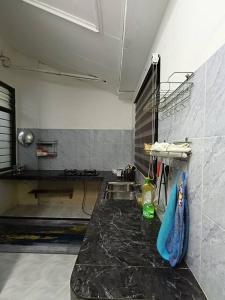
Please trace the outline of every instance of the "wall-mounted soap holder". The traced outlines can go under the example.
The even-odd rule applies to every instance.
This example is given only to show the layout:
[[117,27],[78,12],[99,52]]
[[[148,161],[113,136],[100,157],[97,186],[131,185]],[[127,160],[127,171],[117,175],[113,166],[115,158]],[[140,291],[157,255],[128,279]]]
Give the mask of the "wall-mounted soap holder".
[[57,149],[58,141],[39,141],[35,144],[37,145],[36,152],[36,156],[39,158],[53,158],[57,156]]
[[[174,149],[174,145],[185,144],[186,144],[187,147],[186,147],[185,151],[176,151],[175,149],[158,151],[152,149],[152,145],[150,144],[144,144],[144,152],[149,155],[154,157],[169,158],[180,159],[185,160],[189,158],[191,154],[191,149],[190,144],[192,143],[188,141],[188,137],[187,139],[186,137],[184,141],[174,141],[170,143],[167,142],[167,144],[169,144],[173,146]],[[166,143],[166,141],[163,142]]]

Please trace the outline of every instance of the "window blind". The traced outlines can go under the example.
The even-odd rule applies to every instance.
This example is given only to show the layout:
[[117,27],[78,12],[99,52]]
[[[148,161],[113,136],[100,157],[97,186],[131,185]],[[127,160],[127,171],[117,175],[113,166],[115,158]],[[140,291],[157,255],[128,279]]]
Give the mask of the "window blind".
[[[148,102],[152,97],[154,95],[157,102],[157,93],[160,83],[160,58],[157,64],[152,64],[138,93],[135,102],[135,164],[138,170],[145,176],[147,176],[150,169],[153,174],[154,170],[153,162],[151,162],[150,157],[144,151],[144,143],[154,143],[158,138],[158,112],[147,109]],[[154,176],[151,173],[150,176]]]
[[0,171],[10,170],[16,162],[16,158],[15,143],[16,139],[15,134],[15,90],[4,83],[0,81]]

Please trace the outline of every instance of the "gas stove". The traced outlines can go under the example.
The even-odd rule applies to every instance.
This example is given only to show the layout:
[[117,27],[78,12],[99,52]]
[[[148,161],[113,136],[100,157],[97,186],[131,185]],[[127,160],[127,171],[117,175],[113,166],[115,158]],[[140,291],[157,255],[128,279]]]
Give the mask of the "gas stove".
[[67,176],[97,176],[100,174],[94,169],[86,169],[82,170],[72,169],[65,169],[64,171],[64,175]]

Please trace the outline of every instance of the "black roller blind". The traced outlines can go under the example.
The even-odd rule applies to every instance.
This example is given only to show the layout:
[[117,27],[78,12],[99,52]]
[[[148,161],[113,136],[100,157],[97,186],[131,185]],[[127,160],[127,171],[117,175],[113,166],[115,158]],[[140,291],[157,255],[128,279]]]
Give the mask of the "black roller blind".
[[[157,102],[157,92],[159,88],[160,82],[160,58],[157,64],[152,64],[139,91],[135,101],[135,164],[137,168],[143,175],[148,176],[150,157],[144,151],[144,143],[151,143],[157,141],[158,137],[158,112],[147,109],[149,100],[154,96]],[[149,169],[154,170],[153,166]],[[150,174],[151,176],[154,174]]]

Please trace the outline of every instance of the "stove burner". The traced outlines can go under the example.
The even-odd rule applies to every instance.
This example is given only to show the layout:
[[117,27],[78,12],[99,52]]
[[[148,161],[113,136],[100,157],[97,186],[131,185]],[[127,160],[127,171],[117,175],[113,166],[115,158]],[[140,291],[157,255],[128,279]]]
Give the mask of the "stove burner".
[[97,176],[98,175],[96,170],[94,169],[85,169],[84,171],[83,169],[83,174],[86,176]]
[[69,176],[73,176],[78,175],[78,170],[76,169],[65,169],[64,171],[64,175]]
[[65,169],[64,171],[64,175],[67,176],[97,176],[100,174],[94,169],[87,169],[83,170],[71,169]]

